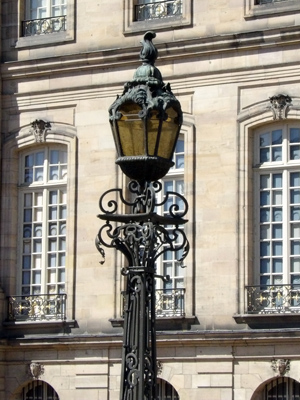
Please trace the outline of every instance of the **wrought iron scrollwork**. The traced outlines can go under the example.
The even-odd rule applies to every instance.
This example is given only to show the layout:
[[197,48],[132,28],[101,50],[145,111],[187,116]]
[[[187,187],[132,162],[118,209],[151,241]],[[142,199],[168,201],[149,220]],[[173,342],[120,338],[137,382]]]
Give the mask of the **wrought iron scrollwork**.
[[[122,252],[128,261],[128,266],[122,268],[122,274],[126,276],[127,286],[125,295],[122,376],[125,377],[122,382],[120,399],[124,400],[151,399],[156,398],[156,339],[155,326],[156,302],[155,279],[160,277],[167,281],[168,277],[156,276],[156,260],[167,251],[177,252],[181,254],[179,262],[183,262],[189,250],[189,244],[182,226],[188,221],[183,218],[188,212],[188,204],[183,196],[174,192],[166,192],[162,201],[157,200],[162,189],[161,182],[141,183],[131,181],[128,188],[133,200],[126,201],[120,189],[109,190],[102,195],[99,202],[100,211],[105,212],[97,216],[106,223],[100,228],[96,240],[97,249],[105,256],[103,247],[114,248]],[[117,214],[120,204],[130,208],[131,214]],[[157,213],[159,207],[164,208],[165,214],[161,215]],[[177,206],[180,200],[181,207]],[[114,199],[109,198],[113,195]]]

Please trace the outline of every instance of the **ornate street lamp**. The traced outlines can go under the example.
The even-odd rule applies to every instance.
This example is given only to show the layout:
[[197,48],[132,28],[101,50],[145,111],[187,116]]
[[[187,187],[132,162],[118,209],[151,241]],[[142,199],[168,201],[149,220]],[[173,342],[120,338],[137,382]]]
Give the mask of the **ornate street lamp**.
[[[132,198],[129,202],[124,198],[121,189],[112,189],[107,191],[100,197],[99,206],[102,213],[98,217],[106,222],[100,229],[96,239],[96,245],[101,254],[105,255],[102,246],[114,248],[122,252],[127,261],[127,266],[122,268],[121,272],[126,278],[126,294],[124,310],[124,327],[120,400],[148,400],[157,399],[156,386],[156,338],[155,315],[155,278],[168,280],[169,276],[156,276],[156,261],[163,254],[169,251],[182,251],[181,263],[186,256],[189,246],[183,227],[187,221],[183,218],[188,210],[188,204],[183,196],[175,192],[165,192],[162,200],[158,201],[158,195],[162,190],[162,185],[158,180],[162,178],[174,164],[172,159],[182,122],[182,113],[180,104],[171,91],[170,86],[163,83],[161,73],[154,65],[157,55],[157,50],[151,40],[156,36],[154,32],[147,32],[144,36],[140,56],[143,64],[135,71],[133,80],[125,84],[122,96],[118,97],[109,109],[110,121],[118,156],[116,162],[130,180],[128,188]],[[118,214],[118,207],[121,203],[131,209],[129,214]],[[156,212],[158,207],[162,207],[169,212],[163,216]],[[179,211],[179,201],[184,204],[184,209]],[[114,221],[120,224],[115,226]]]

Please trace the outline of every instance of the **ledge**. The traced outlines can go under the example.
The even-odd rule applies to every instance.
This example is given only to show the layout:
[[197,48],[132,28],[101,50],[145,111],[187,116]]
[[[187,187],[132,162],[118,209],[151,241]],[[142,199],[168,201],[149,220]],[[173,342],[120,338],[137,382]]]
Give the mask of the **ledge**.
[[[162,43],[155,43],[159,53],[160,66],[164,63],[182,59],[205,57],[209,54],[242,51],[247,51],[283,45],[299,45],[300,41],[300,30],[299,26],[267,29],[259,31],[211,36],[200,38],[174,41],[168,44]],[[11,61],[3,62],[1,66],[1,72],[4,79],[17,79],[24,76],[33,77],[40,75],[51,74],[52,77],[59,73],[82,70],[80,71],[96,69],[99,71],[110,68],[115,68],[119,70],[125,66],[130,67],[136,67],[137,63],[137,55],[141,49],[137,47],[126,47],[76,54],[68,54],[64,56],[25,60],[23,61]]]
[[237,324],[247,324],[250,328],[255,329],[271,329],[294,328],[300,328],[300,314],[294,314],[290,313],[290,314],[285,313],[279,314],[281,313],[273,314],[237,314],[233,316]]
[[[183,316],[177,316],[179,317],[173,316],[175,317],[160,317],[156,318],[156,330],[159,331],[166,330],[164,331],[175,330],[188,330],[192,327],[190,326],[197,323],[197,318],[194,316],[189,317]],[[123,328],[124,323],[124,319],[122,318],[116,318],[108,320],[111,322],[112,327],[121,327]]]
[[20,331],[23,334],[31,334],[52,333],[70,333],[72,328],[76,328],[77,324],[76,320],[53,320],[45,321],[47,320],[39,321],[31,321],[25,320],[23,321],[7,321],[3,322],[4,328],[11,333],[13,330],[17,335]]

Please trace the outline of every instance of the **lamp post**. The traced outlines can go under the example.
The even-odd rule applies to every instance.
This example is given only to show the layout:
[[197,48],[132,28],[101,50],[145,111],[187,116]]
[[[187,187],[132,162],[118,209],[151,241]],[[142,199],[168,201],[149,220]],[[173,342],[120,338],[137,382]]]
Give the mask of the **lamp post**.
[[[169,276],[156,276],[156,260],[167,251],[182,251],[181,263],[187,254],[189,246],[183,227],[187,220],[183,218],[187,214],[188,204],[184,197],[177,192],[165,192],[162,200],[158,200],[158,195],[163,189],[160,181],[174,164],[172,159],[182,122],[182,113],[180,104],[171,91],[169,84],[164,85],[160,71],[154,66],[157,55],[157,50],[151,40],[156,36],[154,32],[147,32],[144,37],[140,54],[142,65],[136,70],[133,80],[125,84],[123,94],[116,99],[109,109],[110,122],[118,156],[116,162],[127,177],[131,179],[128,186],[130,200],[125,199],[120,189],[110,189],[101,196],[99,202],[101,213],[98,217],[106,222],[100,229],[96,238],[96,245],[101,254],[105,256],[103,246],[118,249],[125,257],[128,265],[120,270],[126,281],[126,290],[124,312],[124,326],[120,396],[120,400],[148,400],[157,399],[156,380],[157,373],[156,358],[155,295],[155,279],[169,280]],[[119,205],[126,205],[129,214],[118,214]],[[169,211],[164,216],[157,213],[157,207],[163,207]],[[184,210],[179,212],[178,202],[184,203]]]

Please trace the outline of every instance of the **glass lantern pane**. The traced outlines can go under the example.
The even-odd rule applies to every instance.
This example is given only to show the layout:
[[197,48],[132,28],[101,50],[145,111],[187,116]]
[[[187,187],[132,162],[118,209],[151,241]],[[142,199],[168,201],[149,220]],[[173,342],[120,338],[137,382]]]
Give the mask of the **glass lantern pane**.
[[178,115],[177,111],[171,107],[166,110],[166,120],[163,121],[162,126],[162,132],[159,143],[158,156],[167,159],[172,159],[173,153],[178,135],[179,134]]

